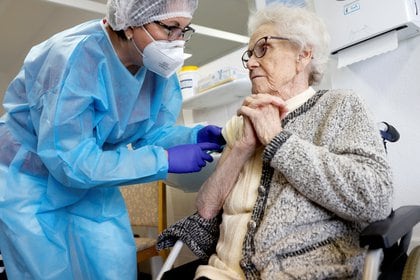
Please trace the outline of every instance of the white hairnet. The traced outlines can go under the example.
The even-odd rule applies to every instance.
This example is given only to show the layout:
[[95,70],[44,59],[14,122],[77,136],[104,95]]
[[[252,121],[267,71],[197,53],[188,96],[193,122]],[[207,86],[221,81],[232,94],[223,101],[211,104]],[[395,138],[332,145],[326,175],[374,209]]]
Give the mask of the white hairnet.
[[141,26],[154,21],[164,20],[175,17],[182,17],[191,18],[198,4],[198,0],[108,0],[107,7],[107,19],[110,25],[115,31],[127,29],[129,27],[134,27]]

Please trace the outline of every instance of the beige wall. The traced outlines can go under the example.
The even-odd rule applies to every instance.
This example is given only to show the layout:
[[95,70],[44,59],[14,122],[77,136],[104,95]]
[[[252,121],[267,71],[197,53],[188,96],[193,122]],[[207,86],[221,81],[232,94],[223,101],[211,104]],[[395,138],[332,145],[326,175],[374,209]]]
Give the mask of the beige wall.
[[[184,217],[192,214],[196,211],[195,204],[196,193],[186,193],[178,189],[168,186],[167,191],[167,211],[168,225],[172,224]],[[197,259],[185,245],[175,263],[175,267],[176,266],[186,263],[195,259]]]

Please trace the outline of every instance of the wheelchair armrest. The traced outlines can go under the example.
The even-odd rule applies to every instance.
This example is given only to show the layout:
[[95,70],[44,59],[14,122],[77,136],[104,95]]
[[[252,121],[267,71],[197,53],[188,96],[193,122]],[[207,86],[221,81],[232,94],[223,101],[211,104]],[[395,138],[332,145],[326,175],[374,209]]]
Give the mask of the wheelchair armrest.
[[411,232],[413,227],[420,222],[420,206],[402,206],[391,213],[389,217],[383,220],[372,223],[364,229],[360,235],[360,246],[364,248],[367,244],[370,249],[389,248],[400,240],[402,237]]

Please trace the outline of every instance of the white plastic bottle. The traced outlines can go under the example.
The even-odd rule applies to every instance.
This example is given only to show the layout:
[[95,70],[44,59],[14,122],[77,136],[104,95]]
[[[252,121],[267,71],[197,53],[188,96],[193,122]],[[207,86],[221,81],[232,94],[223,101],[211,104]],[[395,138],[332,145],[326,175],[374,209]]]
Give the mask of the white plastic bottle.
[[178,75],[181,88],[182,94],[184,100],[191,97],[197,93],[198,87],[198,66],[188,65],[182,67]]

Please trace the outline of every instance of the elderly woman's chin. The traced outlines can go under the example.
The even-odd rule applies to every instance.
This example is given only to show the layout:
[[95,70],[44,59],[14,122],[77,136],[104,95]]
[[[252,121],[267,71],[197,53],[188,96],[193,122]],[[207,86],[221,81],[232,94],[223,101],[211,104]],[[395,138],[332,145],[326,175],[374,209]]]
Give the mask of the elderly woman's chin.
[[269,88],[267,86],[265,83],[261,83],[261,81],[257,81],[257,79],[253,79],[252,81],[251,79],[252,86],[251,90],[252,94],[264,93],[268,93]]
[[263,93],[268,94],[272,94],[272,90],[269,87],[255,86],[253,83],[252,86],[251,90],[252,94],[259,94]]

